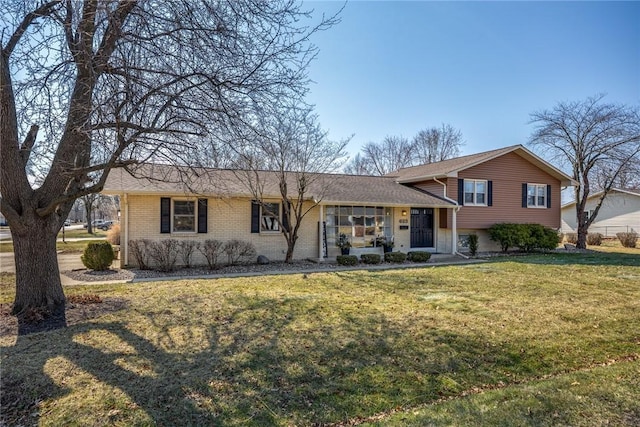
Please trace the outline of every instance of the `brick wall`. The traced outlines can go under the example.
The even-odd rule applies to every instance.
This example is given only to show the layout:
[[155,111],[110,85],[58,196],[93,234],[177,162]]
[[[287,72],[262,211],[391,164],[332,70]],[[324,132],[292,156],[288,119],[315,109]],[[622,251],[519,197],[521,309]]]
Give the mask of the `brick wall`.
[[[223,241],[234,239],[249,241],[254,244],[258,255],[266,255],[271,261],[284,260],[287,247],[286,241],[281,232],[269,233],[251,233],[251,199],[226,199],[208,198],[208,204],[207,233],[184,232],[178,233],[160,233],[160,196],[127,195],[128,211],[129,240],[148,239],[156,241],[166,239],[203,241],[209,239],[215,239]],[[294,254],[294,259],[318,258],[318,232],[319,208],[316,207],[306,215],[300,228]],[[194,255],[194,264],[203,264],[207,261],[197,251]],[[129,255],[128,263],[133,265],[136,261]],[[183,196],[175,199],[185,199]]]

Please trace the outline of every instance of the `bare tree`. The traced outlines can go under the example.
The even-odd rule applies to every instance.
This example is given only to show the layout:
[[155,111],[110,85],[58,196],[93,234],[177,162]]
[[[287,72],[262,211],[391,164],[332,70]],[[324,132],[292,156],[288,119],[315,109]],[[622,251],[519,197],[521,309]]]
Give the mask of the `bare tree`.
[[[572,176],[578,183],[574,188],[578,237],[577,248],[585,248],[588,229],[597,216],[602,203],[615,184],[640,158],[640,114],[637,107],[607,103],[603,101],[604,95],[599,95],[575,102],[560,102],[551,110],[545,110],[533,113],[531,122],[536,126],[529,142],[550,160],[572,171]],[[593,213],[587,217],[584,213],[588,197],[594,189],[602,191]]]
[[[631,159],[623,165],[618,174],[612,181],[612,188],[627,189],[640,189],[640,155],[637,158]],[[611,169],[606,166],[604,169],[596,167],[596,177],[594,189],[598,191],[602,190],[601,183],[607,183],[611,176]]]
[[361,175],[384,175],[402,168],[445,160],[459,155],[460,147],[464,144],[461,132],[450,125],[444,124],[439,128],[435,127],[421,130],[410,143],[407,138],[399,136],[386,136],[381,143],[371,142],[367,143],[361,150],[344,168],[345,173]]
[[97,208],[97,202],[99,197],[99,193],[92,193],[85,195],[80,198],[83,202],[84,207],[87,220],[87,234],[93,234],[93,228],[92,215],[93,211]]
[[371,175],[373,174],[370,168],[370,163],[358,152],[345,166],[343,170],[345,174],[358,175]]
[[[328,139],[326,131],[322,130],[311,108],[298,104],[291,106],[278,106],[258,109],[256,113],[257,122],[251,133],[242,139],[243,143],[236,144],[238,162],[236,172],[239,179],[251,193],[255,203],[259,204],[263,215],[271,216],[287,242],[286,262],[290,262],[293,258],[300,227],[305,216],[321,202],[326,192],[331,187],[331,178],[326,174],[336,171],[342,166],[348,139],[336,142]],[[281,202],[282,216],[271,204],[274,193],[278,193]]]
[[56,236],[75,199],[102,189],[109,170],[148,160],[187,164],[208,137],[233,124],[241,127],[247,109],[256,104],[269,104],[275,100],[303,96],[308,88],[307,66],[318,50],[309,40],[310,35],[337,22],[334,17],[309,25],[313,16],[294,1],[235,0],[230,2],[169,0],[96,0],[52,1],[4,0],[0,4],[2,14],[0,68],[0,210],[6,217],[13,233],[16,265],[16,295],[13,311],[22,323],[28,310],[37,310],[51,317],[47,327],[64,325],[65,298],[60,282],[55,246]]
[[412,154],[411,158],[414,165],[421,164],[426,164],[441,161],[459,156],[460,152],[460,147],[464,144],[461,131],[454,128],[448,124],[443,124],[439,127],[433,127],[419,131],[412,141]]
[[363,174],[372,175],[384,175],[401,168],[406,167],[411,165],[411,145],[406,137],[398,136],[386,136],[381,143],[370,142],[364,145],[361,150],[361,156],[355,158],[347,166],[347,170],[351,173],[366,172]]

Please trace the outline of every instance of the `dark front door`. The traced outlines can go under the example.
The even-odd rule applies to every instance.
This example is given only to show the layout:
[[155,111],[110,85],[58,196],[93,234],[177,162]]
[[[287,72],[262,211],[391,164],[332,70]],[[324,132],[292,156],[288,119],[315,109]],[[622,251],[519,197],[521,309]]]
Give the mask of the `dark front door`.
[[433,235],[434,213],[434,208],[411,208],[411,221],[410,225],[411,239],[411,248],[419,247],[433,247]]

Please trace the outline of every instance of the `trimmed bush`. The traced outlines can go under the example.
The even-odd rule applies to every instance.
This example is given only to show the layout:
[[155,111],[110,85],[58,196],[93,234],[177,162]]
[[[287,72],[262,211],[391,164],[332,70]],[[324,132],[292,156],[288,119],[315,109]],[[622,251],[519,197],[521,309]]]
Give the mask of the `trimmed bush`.
[[194,252],[199,246],[199,242],[191,240],[186,240],[179,242],[178,248],[184,267],[190,267],[191,265],[192,256]]
[[478,235],[474,234],[470,234],[468,237],[468,245],[471,256],[476,256],[478,249],[478,239],[479,241]]
[[111,245],[109,242],[102,242],[98,243],[89,243],[85,249],[81,259],[86,268],[98,271],[103,271],[108,269],[115,258],[115,254]]
[[601,233],[589,233],[588,232],[586,241],[587,245],[592,245],[599,246],[602,244],[603,236]]
[[383,261],[382,260],[381,256],[378,254],[362,254],[360,257],[362,262],[365,264],[379,264]]
[[157,242],[151,242],[147,248],[150,258],[155,261],[157,269],[164,272],[169,272],[174,270],[179,253],[179,242],[174,239],[167,239]]
[[559,241],[559,235],[557,231],[546,227],[540,224],[521,224],[523,232],[522,231],[523,236],[522,239],[518,245],[520,249],[526,252],[531,252],[535,250],[552,250],[557,248]]
[[412,262],[426,262],[430,259],[431,255],[431,253],[426,251],[412,251],[407,253],[407,259]]
[[219,268],[218,260],[224,251],[224,244],[222,241],[213,239],[207,239],[203,245],[198,245],[197,248],[206,258],[209,269],[213,270]]
[[225,243],[223,250],[227,255],[229,264],[234,265],[238,263],[242,258],[252,258],[256,255],[256,251],[254,245],[250,242],[234,239]]
[[578,238],[578,237],[577,233],[570,232],[565,234],[565,240],[568,242],[566,243],[575,244],[573,245],[577,244]]
[[348,266],[353,266],[358,264],[358,260],[357,256],[353,255],[340,255],[336,257],[336,260],[339,265]]
[[150,269],[149,264],[149,257],[148,248],[151,243],[151,241],[147,239],[141,239],[137,240],[131,240],[129,243],[129,247],[132,255],[136,261],[138,268],[142,270],[146,270]]
[[502,252],[507,252],[509,248],[518,246],[524,237],[524,231],[521,224],[503,223],[498,223],[490,227],[488,231],[490,239],[496,242],[500,245]]
[[401,252],[389,252],[384,254],[384,258],[385,262],[396,263],[402,263],[407,259],[407,255],[405,253]]
[[494,225],[488,229],[490,239],[499,243],[503,252],[505,252],[511,247],[517,247],[523,251],[528,252],[536,250],[551,250],[556,248],[559,242],[559,235],[557,231],[539,224],[523,224],[502,223]]
[[623,247],[628,248],[635,248],[637,243],[638,237],[638,233],[634,232],[623,232],[615,234],[621,243]]

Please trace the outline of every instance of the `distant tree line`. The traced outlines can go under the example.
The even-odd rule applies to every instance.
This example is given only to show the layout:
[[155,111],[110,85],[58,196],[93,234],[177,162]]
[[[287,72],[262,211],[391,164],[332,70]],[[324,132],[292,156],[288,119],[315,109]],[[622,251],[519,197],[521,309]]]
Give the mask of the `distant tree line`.
[[344,173],[360,175],[384,175],[402,168],[441,161],[459,156],[460,150],[464,143],[461,131],[448,124],[443,124],[439,127],[433,127],[421,130],[410,140],[402,136],[387,136],[380,142],[369,142],[363,146],[361,150],[344,168]]

